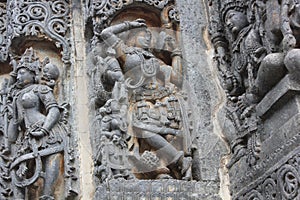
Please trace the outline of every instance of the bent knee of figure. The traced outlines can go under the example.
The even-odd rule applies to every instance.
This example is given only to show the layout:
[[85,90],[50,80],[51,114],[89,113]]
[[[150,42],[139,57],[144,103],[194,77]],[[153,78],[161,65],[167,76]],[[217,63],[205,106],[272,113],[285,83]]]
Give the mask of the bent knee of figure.
[[284,63],[290,74],[291,72],[291,74],[298,73],[296,74],[300,73],[300,49],[294,49],[290,50],[287,54],[284,59]]
[[123,81],[124,77],[122,72],[120,71],[108,71],[107,74],[109,78],[113,81]]
[[284,77],[286,73],[286,69],[283,61],[284,59],[284,54],[282,53],[271,53],[264,58],[259,68],[257,75],[256,82],[256,86],[258,89],[260,96],[262,96],[267,92],[275,85]]
[[143,138],[152,148],[157,149],[163,148],[169,146],[170,146],[170,144],[165,138],[160,135],[159,134],[146,131],[144,131],[143,134]]
[[284,68],[284,61],[283,63],[284,58],[284,54],[282,53],[270,53],[272,54],[268,54],[262,61],[260,69],[261,68],[266,68],[263,70],[271,70],[275,68],[275,69],[279,69]]
[[268,54],[263,60],[258,71],[258,79],[265,80],[277,79],[280,78],[280,79],[284,76],[286,71],[283,60],[284,60],[284,54],[282,53],[270,53],[272,54]]

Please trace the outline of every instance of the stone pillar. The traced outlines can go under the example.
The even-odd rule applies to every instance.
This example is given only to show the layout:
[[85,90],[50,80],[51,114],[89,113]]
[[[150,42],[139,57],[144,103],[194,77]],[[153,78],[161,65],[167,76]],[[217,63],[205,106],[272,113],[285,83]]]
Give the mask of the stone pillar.
[[74,115],[74,122],[75,129],[78,135],[78,154],[80,174],[79,183],[80,181],[80,199],[92,199],[94,195],[95,190],[93,174],[93,163],[92,156],[91,139],[89,125],[90,125],[89,116],[89,104],[90,104],[88,92],[88,80],[87,76],[86,55],[86,42],[84,36],[85,26],[85,14],[86,14],[84,2],[77,0],[72,2],[72,22],[73,20],[72,26],[74,50],[73,54],[74,56],[73,64],[74,70],[71,75],[74,84],[72,88],[73,89]]

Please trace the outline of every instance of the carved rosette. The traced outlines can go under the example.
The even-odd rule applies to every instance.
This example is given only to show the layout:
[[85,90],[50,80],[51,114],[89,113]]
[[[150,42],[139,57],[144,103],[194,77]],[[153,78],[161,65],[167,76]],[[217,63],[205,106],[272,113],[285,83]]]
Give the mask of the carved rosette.
[[0,3],[0,61],[3,62],[7,60],[8,56],[8,48],[9,44],[10,44],[8,39],[7,38],[7,19],[6,4],[4,3]]
[[11,11],[10,24],[12,31],[12,35],[10,39],[12,40],[19,37],[26,36],[32,36],[40,38],[44,38],[51,41],[55,42],[56,47],[62,49],[62,60],[66,63],[70,62],[70,40],[69,42],[70,34],[70,6],[68,0],[48,0],[40,1],[18,0],[14,0],[10,2],[9,7]]
[[275,165],[272,170],[259,180],[255,181],[250,185],[253,185],[252,190],[251,187],[245,190],[245,191],[238,194],[232,199],[242,200],[247,199],[272,200],[283,199],[287,199],[291,200],[300,198],[300,189],[299,191],[300,177],[299,171],[300,165],[300,159],[299,148],[295,155],[282,165]]

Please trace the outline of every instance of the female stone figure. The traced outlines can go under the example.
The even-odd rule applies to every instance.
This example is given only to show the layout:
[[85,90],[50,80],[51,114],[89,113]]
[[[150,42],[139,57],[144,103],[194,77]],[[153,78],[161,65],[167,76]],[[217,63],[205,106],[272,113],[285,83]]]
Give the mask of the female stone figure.
[[[16,82],[10,87],[10,97],[12,101],[11,105],[12,109],[11,117],[8,128],[8,136],[12,151],[12,162],[10,166],[13,188],[13,194],[15,199],[24,199],[26,193],[26,198],[31,199],[63,199],[64,175],[69,169],[65,164],[70,161],[67,151],[68,145],[67,137],[69,133],[68,128],[64,121],[64,117],[60,110],[60,108],[56,101],[51,88],[45,84],[39,84],[39,77],[41,70],[40,61],[36,57],[33,49],[27,49],[14,71]],[[51,75],[51,70],[48,69],[44,75]],[[69,187],[66,192],[71,192]],[[65,161],[64,158],[64,150],[65,152]],[[58,77],[54,76],[54,79]]]
[[[129,101],[128,118],[128,134],[133,136],[133,144],[130,148],[133,154],[131,158],[135,167],[135,171],[138,178],[173,178],[189,180],[191,177],[190,137],[186,123],[187,116],[183,107],[183,100],[176,88],[181,86],[180,73],[182,72],[181,67],[179,50],[175,49],[172,54],[172,67],[166,64],[149,51],[152,37],[151,32],[146,28],[146,24],[144,20],[139,19],[137,20],[114,25],[103,30],[100,35],[103,41],[111,48],[115,49],[117,58],[121,66],[124,76],[125,84],[128,90]],[[128,43],[126,45],[117,35],[118,34],[130,30]]]

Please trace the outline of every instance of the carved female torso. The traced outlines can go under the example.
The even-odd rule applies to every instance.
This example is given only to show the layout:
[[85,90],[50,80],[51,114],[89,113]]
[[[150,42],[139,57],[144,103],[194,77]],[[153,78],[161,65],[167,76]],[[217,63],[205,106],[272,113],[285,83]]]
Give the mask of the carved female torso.
[[41,101],[37,91],[38,87],[37,85],[32,85],[18,92],[17,96],[16,97],[16,104],[17,108],[19,111],[19,120],[24,119],[25,125],[28,128],[33,124],[44,121],[45,119],[45,115],[40,112],[40,101]]

